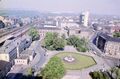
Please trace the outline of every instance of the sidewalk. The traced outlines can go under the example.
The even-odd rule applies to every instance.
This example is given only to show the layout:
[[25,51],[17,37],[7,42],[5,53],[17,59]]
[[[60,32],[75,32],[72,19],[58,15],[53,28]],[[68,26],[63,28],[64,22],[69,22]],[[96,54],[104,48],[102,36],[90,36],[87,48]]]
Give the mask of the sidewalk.
[[84,55],[90,56],[93,57],[97,64],[88,68],[87,68],[80,70],[67,70],[66,75],[61,79],[82,79],[80,78],[85,79],[91,79],[90,75],[89,77],[89,72],[93,71],[97,71],[104,68],[105,69],[109,69],[110,68],[104,60],[105,59],[101,59],[103,58],[96,56],[98,55],[94,55],[92,51],[88,52],[79,52],[72,46],[66,46],[64,50],[65,51],[47,51],[48,57],[47,58],[46,65],[47,63],[51,57],[55,56],[54,55],[59,53],[60,52],[73,52],[78,53]]

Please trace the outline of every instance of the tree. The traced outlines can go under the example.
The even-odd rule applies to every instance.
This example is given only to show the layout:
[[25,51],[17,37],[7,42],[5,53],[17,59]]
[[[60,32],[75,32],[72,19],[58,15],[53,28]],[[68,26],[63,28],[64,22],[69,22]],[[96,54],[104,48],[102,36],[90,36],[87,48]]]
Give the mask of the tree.
[[53,48],[57,49],[56,50],[64,48],[65,44],[65,43],[64,39],[60,38],[56,38],[55,40],[54,38],[53,44]]
[[113,37],[120,37],[120,32],[115,32],[114,34],[113,32]]
[[55,33],[47,32],[45,38],[45,46],[48,47],[52,45],[53,44],[53,40],[57,37]]
[[76,47],[77,50],[81,52],[86,52],[88,49],[86,40],[83,38],[81,39],[74,35],[70,36],[67,40],[67,44],[70,45],[74,45],[72,46]]
[[89,73],[92,78],[93,79],[120,79],[120,68],[118,67],[114,67],[109,70],[103,71],[105,72],[100,71],[96,71],[92,72]]
[[93,71],[95,72],[90,72],[90,77],[91,75],[92,79],[109,79],[109,77],[105,74],[103,72],[97,71]]
[[28,76],[32,76],[33,74],[33,69],[32,68],[28,68],[27,72]]
[[67,44],[69,45],[73,45],[75,48],[78,42],[79,42],[79,38],[74,35],[70,36],[67,40]]
[[40,39],[39,38],[39,34],[37,30],[38,29],[32,28],[29,30],[29,37],[30,35],[32,37],[32,41]]
[[43,78],[44,79],[60,79],[64,76],[65,72],[65,69],[60,58],[56,56],[52,58],[51,58],[47,65],[45,67],[41,72],[41,74]]
[[111,71],[111,75],[113,79],[120,79],[120,68],[116,67],[113,68],[109,71]]
[[65,33],[64,35],[63,33],[61,37],[64,39],[66,39]]
[[63,39],[57,36],[59,35],[57,33],[53,33],[50,32],[46,33],[46,35],[44,41],[45,39],[44,43],[45,41],[45,47],[50,50],[54,50],[63,49],[65,45],[65,43],[64,39]]
[[115,79],[120,79],[120,68],[118,68],[116,72],[117,78]]

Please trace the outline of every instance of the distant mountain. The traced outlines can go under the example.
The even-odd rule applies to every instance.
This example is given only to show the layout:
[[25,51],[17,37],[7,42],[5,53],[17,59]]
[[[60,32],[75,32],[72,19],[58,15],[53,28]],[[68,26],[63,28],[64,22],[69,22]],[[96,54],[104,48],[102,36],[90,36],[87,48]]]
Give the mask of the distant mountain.
[[24,16],[22,17],[27,16],[59,16],[57,15],[66,16],[74,16],[79,14],[71,13],[61,13],[47,12],[43,12],[33,11],[19,10],[0,10],[0,15],[7,16]]
[[75,13],[61,13],[53,12],[49,12],[49,16],[50,15],[60,16],[58,15],[63,16],[76,16],[81,14]]
[[40,12],[35,11],[31,11],[19,10],[0,10],[0,15],[5,16],[24,16],[22,17],[27,16],[37,16],[41,15]]
[[[29,17],[36,16],[42,16],[40,17],[49,16],[78,16],[81,14],[79,13],[65,13],[51,12],[43,12],[33,11],[19,10],[0,10],[0,15],[5,16],[22,16],[20,17],[29,16]],[[98,18],[103,17],[111,17],[115,15],[106,15],[94,14],[90,13],[90,17],[93,17],[91,18],[96,17],[100,17]],[[119,17],[120,17],[120,16],[116,16]]]

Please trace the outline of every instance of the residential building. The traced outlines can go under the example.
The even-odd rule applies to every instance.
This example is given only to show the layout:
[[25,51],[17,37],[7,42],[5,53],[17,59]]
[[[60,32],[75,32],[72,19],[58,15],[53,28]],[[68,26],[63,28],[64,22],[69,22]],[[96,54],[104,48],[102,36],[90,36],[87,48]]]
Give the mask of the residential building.
[[80,24],[84,26],[88,26],[89,14],[89,12],[84,12],[80,14]]

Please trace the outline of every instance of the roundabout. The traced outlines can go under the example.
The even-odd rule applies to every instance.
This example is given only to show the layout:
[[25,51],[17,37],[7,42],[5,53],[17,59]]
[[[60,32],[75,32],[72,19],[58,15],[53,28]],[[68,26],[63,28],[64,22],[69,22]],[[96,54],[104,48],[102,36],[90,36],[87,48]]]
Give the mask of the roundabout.
[[87,68],[96,64],[95,60],[91,57],[90,56],[82,55],[78,53],[68,52],[60,52],[60,53],[55,56],[57,56],[61,59],[64,66],[67,70],[79,70]]

